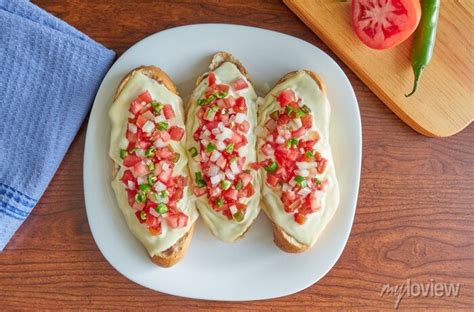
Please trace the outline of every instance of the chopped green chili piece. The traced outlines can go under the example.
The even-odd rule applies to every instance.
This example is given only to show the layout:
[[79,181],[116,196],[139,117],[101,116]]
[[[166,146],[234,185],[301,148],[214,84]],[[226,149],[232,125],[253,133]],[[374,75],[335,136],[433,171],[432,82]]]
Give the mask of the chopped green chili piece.
[[171,160],[175,163],[176,163],[178,162],[180,158],[180,154],[178,153],[174,153],[173,160]]
[[242,187],[242,181],[243,180],[239,179],[236,184],[236,190],[240,190]]
[[237,161],[237,157],[235,156],[234,156],[230,158],[230,162],[232,162]]
[[313,158],[314,156],[312,151],[308,151],[305,153],[305,157],[308,158]]
[[159,113],[160,111],[161,113],[161,111],[164,106],[163,104],[157,101],[153,101],[150,103],[154,110],[155,111]]
[[227,145],[225,149],[225,151],[229,153],[229,154],[233,152],[234,148],[234,144],[232,143],[228,145]]
[[148,169],[151,171],[154,171],[155,167],[155,164],[154,163],[150,161],[147,165],[148,165]]
[[311,111],[309,107],[305,105],[304,104],[301,108],[302,111],[307,114],[311,113]]
[[156,203],[157,201],[158,203],[158,194],[153,192],[150,192],[148,195],[151,200]]
[[133,147],[130,151],[130,153],[134,153],[140,149],[136,147],[134,149]]
[[294,179],[297,184],[302,188],[306,187],[306,181],[304,177],[297,175]]
[[151,188],[149,184],[140,184],[139,187],[140,191],[147,193],[147,192],[151,191]]
[[120,152],[120,158],[123,159],[128,155],[128,153],[126,149],[121,149]]
[[148,158],[152,158],[154,156],[156,148],[153,146],[149,148],[145,151],[145,156]]
[[236,212],[233,216],[233,217],[237,222],[241,222],[244,218],[244,213],[241,211]]
[[302,109],[297,109],[295,113],[296,113],[296,118],[300,118],[305,116],[306,115],[306,111],[305,113]]
[[202,99],[198,99],[197,104],[197,105],[201,106],[205,104],[206,103],[206,99],[200,98]]
[[214,100],[216,99],[215,95],[213,94],[211,95],[206,99],[205,104],[209,104],[210,103]]
[[229,94],[226,92],[219,92],[217,93],[213,93],[214,96],[219,99],[224,98]]
[[213,105],[208,111],[206,115],[207,118],[210,118],[211,117],[213,113],[217,112],[219,108],[217,105]]
[[194,157],[198,155],[198,152],[196,147],[192,147],[188,149],[189,153],[190,153],[191,157]]
[[294,111],[293,107],[292,107],[288,105],[285,107],[285,111],[289,116],[293,111],[294,113]]
[[217,207],[222,207],[224,203],[224,200],[222,198],[218,198],[220,199],[217,199],[215,203]]
[[315,181],[318,186],[321,185],[321,180],[320,180],[317,178],[315,178]]
[[168,123],[163,121],[164,122],[159,122],[157,126],[158,129],[161,130],[166,130],[168,127]]
[[135,202],[140,203],[144,203],[146,200],[146,195],[142,193],[137,193],[134,198],[135,200]]
[[298,144],[298,139],[293,137],[294,138],[290,138],[287,142],[287,147],[290,148],[293,146],[297,146]]
[[145,211],[141,211],[140,214],[140,218],[142,221],[146,221],[147,217],[146,213]]
[[201,172],[196,172],[195,175],[196,185],[201,188],[202,187],[206,186],[207,184],[205,180],[203,179],[202,174]]
[[158,197],[163,198],[169,197],[167,196],[169,195],[168,191],[164,190],[158,193]]
[[153,175],[149,175],[147,179],[149,184],[152,185],[157,181],[157,177]]
[[228,189],[232,186],[232,182],[228,180],[223,180],[220,185],[223,190],[227,190]]
[[278,168],[278,164],[274,161],[272,160],[270,164],[269,165],[264,167],[264,169],[268,172],[275,172]]
[[168,208],[165,203],[160,203],[160,205],[159,203],[155,209],[158,213],[163,214],[167,213],[168,212]]
[[216,149],[216,145],[212,144],[214,143],[209,143],[206,148],[206,151],[209,153],[215,150]]

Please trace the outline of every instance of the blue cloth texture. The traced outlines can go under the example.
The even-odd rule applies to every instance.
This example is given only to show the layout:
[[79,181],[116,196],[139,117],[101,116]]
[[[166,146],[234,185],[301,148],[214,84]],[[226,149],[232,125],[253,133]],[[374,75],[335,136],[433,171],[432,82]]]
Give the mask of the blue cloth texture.
[[88,112],[100,83],[115,57],[115,53],[94,41],[66,23],[27,1],[13,0],[0,0],[0,252],[29,214],[47,187]]

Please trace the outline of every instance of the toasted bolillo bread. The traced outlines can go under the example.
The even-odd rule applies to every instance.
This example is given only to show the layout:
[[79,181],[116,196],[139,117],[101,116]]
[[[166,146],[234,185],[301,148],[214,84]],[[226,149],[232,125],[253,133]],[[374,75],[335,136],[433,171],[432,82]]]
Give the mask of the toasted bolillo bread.
[[263,209],[272,222],[275,243],[282,250],[291,253],[303,252],[312,246],[333,216],[339,203],[339,190],[329,140],[330,107],[323,82],[315,73],[307,70],[302,70],[289,73],[279,80],[273,89],[269,92],[259,110],[258,124],[259,128],[259,136],[257,146],[257,155],[261,168]]
[[190,98],[187,110],[187,143],[190,172],[194,179],[193,188],[197,199],[196,204],[205,223],[212,233],[221,240],[228,242],[233,242],[242,237],[259,213],[259,181],[256,170],[249,170],[249,164],[256,161],[256,154],[255,150],[256,138],[254,133],[257,117],[256,94],[246,70],[241,63],[230,54],[223,52],[215,54],[210,65],[210,70],[197,79],[196,87]]
[[158,67],[150,66],[143,66],[133,70],[124,77],[117,90],[109,114],[112,121],[112,127],[109,154],[114,163],[112,186],[115,192],[118,204],[131,231],[147,250],[153,262],[162,267],[169,267],[175,264],[185,255],[193,235],[195,221],[199,215],[191,199],[192,195],[188,186],[189,175],[185,148],[184,114],[182,101],[178,94],[175,86],[169,76]]

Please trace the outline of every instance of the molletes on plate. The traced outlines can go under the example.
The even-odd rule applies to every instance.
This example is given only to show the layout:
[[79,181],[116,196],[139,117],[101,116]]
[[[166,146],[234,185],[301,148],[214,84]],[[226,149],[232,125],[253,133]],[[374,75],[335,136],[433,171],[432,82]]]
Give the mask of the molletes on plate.
[[259,164],[262,168],[262,186],[263,208],[273,224],[274,240],[277,246],[287,252],[295,253],[304,251],[311,247],[334,215],[339,202],[339,189],[329,142],[330,107],[323,82],[314,72],[302,70],[286,74],[268,94],[259,110],[257,133],[259,137],[257,147]]
[[189,156],[189,166],[194,182],[194,193],[197,197],[196,204],[205,223],[212,233],[221,240],[228,242],[233,242],[242,237],[259,213],[260,187],[257,172],[249,169],[249,164],[256,161],[256,153],[255,148],[256,142],[255,129],[257,118],[256,94],[246,70],[241,63],[230,54],[223,52],[215,54],[210,65],[210,71],[199,77],[194,90],[189,101],[187,117],[187,145]]
[[153,262],[163,267],[172,266],[180,260],[186,252],[193,234],[194,224],[198,216],[188,184],[189,174],[187,166],[187,157],[184,146],[185,138],[183,105],[175,86],[167,74],[157,67],[151,66],[143,66],[131,71],[122,81],[119,86],[109,113],[112,125],[109,155],[114,163],[112,186],[115,192],[118,204],[131,231],[147,250]]

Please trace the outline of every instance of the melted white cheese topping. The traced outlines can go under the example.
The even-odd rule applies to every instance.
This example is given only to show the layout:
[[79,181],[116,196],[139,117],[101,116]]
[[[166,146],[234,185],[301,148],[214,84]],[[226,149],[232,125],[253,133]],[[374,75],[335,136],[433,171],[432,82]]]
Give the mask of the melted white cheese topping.
[[[256,191],[254,195],[246,200],[247,207],[244,219],[240,222],[230,220],[221,213],[214,210],[208,201],[207,196],[202,196],[197,198],[196,203],[202,217],[213,234],[220,239],[227,242],[232,242],[239,238],[248,228],[257,216],[260,211],[259,203],[260,197],[260,190],[259,179],[256,172],[252,171],[252,182]],[[247,83],[249,87],[245,89],[235,92],[231,89],[228,93],[232,96],[237,97],[241,96],[245,97],[247,108],[247,113],[246,117],[250,124],[250,126],[247,137],[248,141],[247,147],[248,153],[246,163],[244,167],[250,163],[256,161],[255,144],[256,146],[255,128],[257,117],[257,107],[256,102],[257,96],[251,84],[233,63],[225,62],[214,71],[217,83],[225,84],[229,84],[234,80],[238,78],[244,79]],[[199,126],[199,121],[197,117],[197,111],[199,108],[197,101],[208,87],[208,79],[203,79],[193,92],[190,99],[187,116],[187,148],[195,147],[199,151],[199,144],[193,140],[193,134]],[[189,155],[189,165],[192,177],[195,172],[201,171],[200,164]]]
[[[175,124],[184,127],[184,117],[183,106],[181,98],[167,89],[165,86],[139,72],[134,72],[112,105],[109,111],[109,115],[112,122],[111,141],[109,155],[116,164],[122,165],[122,160],[119,156],[121,142],[126,141],[125,134],[128,121],[130,103],[141,93],[148,90],[154,100],[164,103],[171,104],[176,114],[176,118],[170,121],[171,125]],[[119,206],[131,231],[140,241],[145,247],[151,256],[156,255],[174,245],[183,235],[187,233],[198,217],[198,213],[195,207],[194,198],[188,186],[184,188],[183,198],[178,202],[178,206],[182,211],[188,215],[188,223],[186,227],[174,229],[169,228],[165,220],[162,223],[162,233],[155,236],[151,235],[144,224],[140,224],[135,215],[135,210],[128,203],[125,187],[120,180],[124,169],[121,168],[112,182],[112,186],[115,192]],[[185,138],[180,142],[170,141],[169,143],[181,156],[173,171],[173,176],[181,175],[189,176],[187,165],[187,156],[184,145]]]
[[[263,127],[268,118],[270,113],[280,108],[279,104],[276,100],[276,96],[283,90],[289,88],[295,92],[296,96],[302,99],[303,103],[309,107],[313,115],[313,124],[312,129],[318,131],[321,137],[319,141],[315,146],[315,150],[320,152],[322,156],[328,160],[328,164],[324,173],[315,176],[322,181],[327,178],[330,184],[326,187],[321,200],[321,209],[313,213],[307,215],[307,220],[305,224],[301,225],[295,222],[293,214],[285,212],[282,203],[280,199],[281,191],[274,192],[266,183],[266,173],[262,173],[262,193],[265,204],[263,208],[270,218],[287,233],[299,242],[307,245],[312,246],[332,218],[339,204],[339,189],[334,166],[329,139],[330,105],[325,95],[320,89],[316,82],[304,71],[300,71],[287,80],[275,86],[265,98],[262,105],[258,121],[259,126]],[[259,147],[264,143],[264,139],[260,139],[257,149],[259,162],[266,158]],[[304,140],[310,131],[307,131]]]

